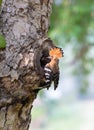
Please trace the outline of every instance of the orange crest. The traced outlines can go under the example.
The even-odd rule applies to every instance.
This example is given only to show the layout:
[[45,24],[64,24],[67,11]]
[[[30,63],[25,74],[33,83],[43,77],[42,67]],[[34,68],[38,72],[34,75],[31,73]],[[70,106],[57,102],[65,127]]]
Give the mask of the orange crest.
[[52,48],[49,53],[50,56],[55,57],[59,59],[59,58],[63,57],[63,50],[60,48]]

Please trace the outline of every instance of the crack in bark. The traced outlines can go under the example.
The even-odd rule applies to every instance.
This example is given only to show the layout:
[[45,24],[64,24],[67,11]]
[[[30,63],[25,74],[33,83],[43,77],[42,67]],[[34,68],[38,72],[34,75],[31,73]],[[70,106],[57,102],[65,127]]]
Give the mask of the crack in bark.
[[5,116],[4,127],[6,126],[7,120],[8,110],[8,106],[6,106],[5,112]]

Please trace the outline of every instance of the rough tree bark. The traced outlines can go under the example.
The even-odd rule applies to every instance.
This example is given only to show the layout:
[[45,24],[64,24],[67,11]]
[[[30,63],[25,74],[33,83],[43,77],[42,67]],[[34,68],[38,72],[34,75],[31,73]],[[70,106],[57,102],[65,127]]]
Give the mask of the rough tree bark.
[[42,70],[41,65],[37,66],[37,62],[39,63],[38,57],[38,53],[39,55],[41,50],[41,45],[47,44],[44,42],[46,41],[47,43],[47,33],[49,25],[49,17],[51,12],[52,0],[4,0],[2,6],[0,17],[0,33],[4,35],[7,43],[6,48],[2,50],[0,50],[0,130],[28,130],[31,118],[30,114],[32,106],[32,104],[37,95],[37,91],[35,91],[39,86],[41,80],[42,74]]

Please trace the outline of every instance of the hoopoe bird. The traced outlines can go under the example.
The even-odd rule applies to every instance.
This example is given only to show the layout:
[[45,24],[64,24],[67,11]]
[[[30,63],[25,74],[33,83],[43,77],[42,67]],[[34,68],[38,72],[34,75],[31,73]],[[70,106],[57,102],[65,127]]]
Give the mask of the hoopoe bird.
[[63,54],[63,50],[60,48],[54,47],[56,48],[52,48],[49,52],[50,62],[46,64],[44,68],[45,80],[45,85],[47,88],[48,90],[52,82],[54,82],[54,89],[55,91],[58,86],[59,80],[59,58],[63,57],[64,55]]

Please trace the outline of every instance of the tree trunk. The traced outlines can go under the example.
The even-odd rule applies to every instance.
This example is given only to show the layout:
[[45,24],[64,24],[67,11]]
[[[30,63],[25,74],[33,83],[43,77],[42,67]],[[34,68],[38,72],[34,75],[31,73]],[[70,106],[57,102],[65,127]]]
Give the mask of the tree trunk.
[[3,0],[0,17],[0,33],[4,35],[7,44],[5,49],[0,49],[0,130],[28,130],[31,118],[30,114],[32,106],[32,104],[37,95],[39,86],[42,81],[43,74],[43,70],[40,63],[40,59],[42,55],[42,48],[41,47],[45,45],[47,41],[47,33],[49,25],[49,18],[51,10],[52,0]]

